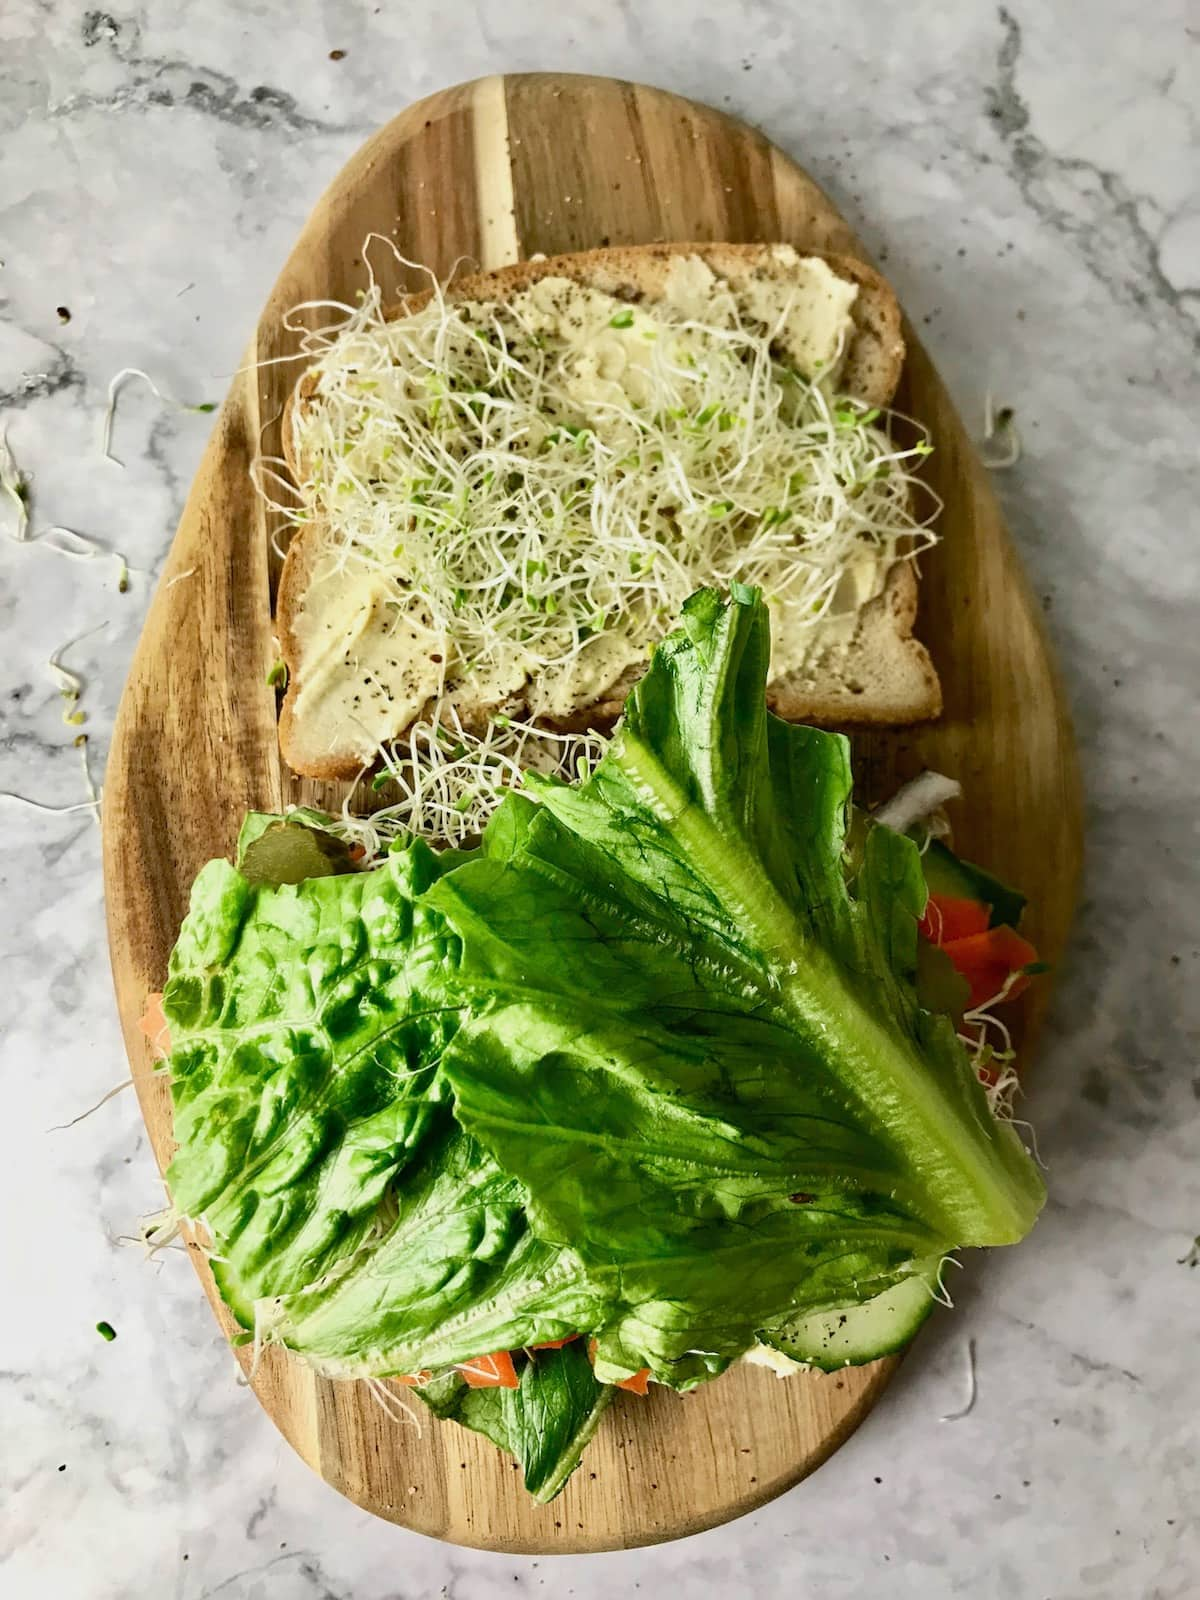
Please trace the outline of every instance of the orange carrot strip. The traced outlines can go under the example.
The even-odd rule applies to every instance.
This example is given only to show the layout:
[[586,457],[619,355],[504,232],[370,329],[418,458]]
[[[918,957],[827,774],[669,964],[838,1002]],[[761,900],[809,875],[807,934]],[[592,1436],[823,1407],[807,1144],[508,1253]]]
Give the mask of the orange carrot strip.
[[627,1379],[619,1380],[615,1386],[620,1389],[642,1396],[647,1395],[650,1372],[650,1368],[644,1368]]
[[160,1058],[164,1058],[170,1053],[171,1047],[169,1028],[162,1007],[163,996],[161,992],[154,992],[147,996],[146,1007],[138,1027],[149,1040]]
[[[629,1377],[616,1382],[615,1387],[643,1396],[647,1393],[650,1373],[650,1368],[645,1368]],[[597,1341],[594,1337],[589,1340],[588,1349],[589,1358],[594,1362],[597,1345]]]
[[505,1350],[476,1358],[468,1363],[461,1363],[458,1368],[469,1386],[475,1388],[495,1387],[515,1389],[520,1385],[511,1354]]

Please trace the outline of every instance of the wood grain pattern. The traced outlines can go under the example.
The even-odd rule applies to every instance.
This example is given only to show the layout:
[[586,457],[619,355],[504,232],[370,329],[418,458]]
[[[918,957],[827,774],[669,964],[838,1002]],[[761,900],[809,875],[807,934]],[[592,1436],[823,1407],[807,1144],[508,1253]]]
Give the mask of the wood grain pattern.
[[[111,953],[122,1023],[148,1129],[161,1166],[171,1151],[170,1101],[136,1025],[148,992],[160,987],[194,874],[206,858],[230,852],[245,809],[341,801],[338,787],[299,780],[281,767],[275,737],[275,699],[264,680],[273,657],[271,599],[279,568],[271,537],[280,531],[249,480],[254,455],[279,456],[279,415],[298,370],[283,313],[309,299],[349,300],[365,281],[364,248],[387,294],[418,286],[420,274],[395,262],[385,240],[444,275],[464,255],[488,267],[531,254],[660,239],[773,240],[863,254],[850,229],[815,183],[761,135],[715,111],[654,89],[597,78],[530,74],[466,84],[405,110],[354,157],[309,218],[264,310],[242,375],[233,384],[193,488],[122,699],[106,788],[104,843]],[[380,1515],[444,1539],[512,1551],[580,1551],[635,1545],[688,1534],[756,1507],[812,1471],[866,1415],[896,1363],[781,1383],[763,1370],[740,1368],[691,1396],[621,1397],[562,1497],[548,1508],[530,1504],[510,1463],[477,1436],[426,1419],[421,1435],[386,1418],[361,1385],[327,1382],[273,1350],[253,1380],[257,1397],[298,1453],[342,1493]],[[918,630],[930,645],[945,688],[946,714],[935,726],[857,736],[860,781],[875,799],[927,764],[959,776],[971,798],[956,823],[962,849],[1035,893],[1028,931],[1051,962],[1061,953],[1072,911],[1080,856],[1079,794],[1072,741],[1054,668],[992,491],[930,362],[909,328],[910,354],[899,404],[927,421],[937,444],[928,479],[944,499],[943,544],[926,559]],[[1020,1020],[1027,1046],[1048,993],[1044,982],[1029,996]],[[198,1251],[197,1268],[222,1327],[231,1329]]]

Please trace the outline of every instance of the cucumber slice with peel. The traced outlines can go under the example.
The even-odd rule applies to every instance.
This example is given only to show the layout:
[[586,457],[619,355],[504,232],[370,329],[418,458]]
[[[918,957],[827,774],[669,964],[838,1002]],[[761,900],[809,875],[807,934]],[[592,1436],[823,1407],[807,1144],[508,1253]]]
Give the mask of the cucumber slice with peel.
[[1026,902],[1023,896],[983,869],[958,857],[938,840],[931,840],[923,855],[922,864],[928,890],[932,894],[979,901],[989,906],[991,926],[1006,924],[1017,928]]
[[759,1334],[760,1341],[797,1362],[831,1372],[849,1365],[861,1365],[901,1351],[911,1340],[933,1309],[942,1259],[940,1255],[917,1262],[914,1272],[877,1296],[858,1305],[809,1314]]

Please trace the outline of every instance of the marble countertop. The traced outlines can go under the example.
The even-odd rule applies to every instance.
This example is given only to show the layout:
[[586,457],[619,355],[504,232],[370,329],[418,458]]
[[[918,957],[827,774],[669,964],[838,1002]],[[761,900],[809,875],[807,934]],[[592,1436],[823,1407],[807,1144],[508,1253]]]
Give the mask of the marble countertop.
[[[77,1127],[53,1132],[126,1077],[106,961],[97,830],[87,811],[45,815],[2,799],[4,1153],[1,1161],[0,1590],[65,1600],[400,1600],[537,1595],[771,1596],[1175,1600],[1200,1592],[1200,1372],[1195,1357],[1200,1281],[1188,1253],[1200,1225],[1197,648],[1196,371],[1200,298],[1200,34],[1184,0],[891,6],[882,0],[835,8],[777,0],[638,6],[628,0],[413,6],[226,0],[92,10],[54,0],[7,0],[0,14],[0,421],[33,489],[33,531],[64,523],[121,548],[134,571],[128,594],[117,594],[115,566],[0,542],[0,788],[60,806],[84,800],[83,773],[46,658],[76,634],[91,774],[98,782],[123,674],[209,425],[136,385],[124,392],[113,445],[124,472],[100,460],[97,438],[110,376],[135,365],[178,401],[217,402],[297,227],[328,180],[375,125],[432,88],[503,67],[568,67],[656,81],[756,120],[831,189],[888,269],[967,418],[981,420],[986,390],[1015,408],[1026,448],[1000,490],[1059,654],[1077,722],[1088,794],[1088,867],[1081,915],[1028,1104],[1049,1170],[1051,1203],[1032,1240],[965,1273],[957,1312],[936,1321],[867,1425],[816,1477],[751,1518],[666,1548],[604,1557],[519,1559],[451,1549],[371,1520],[308,1473],[243,1389],[182,1257],[149,1265],[120,1238],[161,1195],[132,1096],[121,1094]],[[962,1402],[968,1337],[978,1353],[978,1404],[952,1426],[937,1420]]]

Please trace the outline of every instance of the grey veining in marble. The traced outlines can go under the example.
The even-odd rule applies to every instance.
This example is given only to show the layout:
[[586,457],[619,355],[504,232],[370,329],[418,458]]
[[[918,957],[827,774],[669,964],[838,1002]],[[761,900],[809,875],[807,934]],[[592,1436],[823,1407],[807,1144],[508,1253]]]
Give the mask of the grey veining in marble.
[[[743,1522],[655,1552],[540,1561],[455,1551],[370,1520],[308,1474],[244,1391],[181,1256],[148,1265],[119,1238],[159,1195],[133,1099],[120,1095],[78,1127],[53,1133],[125,1075],[105,957],[97,831],[86,811],[41,816],[3,800],[3,1159],[0,1163],[0,1593],[70,1600],[401,1600],[652,1593],[918,1600],[1183,1600],[1200,1592],[1200,1384],[1195,1357],[1200,1277],[1186,1262],[1200,1219],[1197,644],[1196,374],[1200,295],[1200,19],[1184,0],[986,4],[709,0],[320,5],[316,0],[204,0],[90,10],[58,0],[5,0],[0,17],[0,419],[33,487],[33,531],[62,522],[122,549],[135,570],[129,594],[116,593],[114,568],[0,540],[0,787],[59,805],[84,799],[79,759],[45,660],[65,640],[98,626],[67,658],[87,677],[88,757],[98,779],[122,676],[209,425],[134,384],[123,394],[113,446],[125,470],[101,461],[96,440],[109,377],[135,365],[182,402],[218,401],[272,280],[309,206],[360,140],[404,104],[438,86],[502,67],[568,67],[657,81],[756,120],[830,188],[890,272],[968,419],[981,419],[986,390],[1016,408],[1026,451],[1000,490],[1059,653],[1078,725],[1090,801],[1085,901],[1028,1104],[1049,1169],[1052,1201],[1031,1242],[963,1273],[957,1312],[936,1322],[869,1423],[812,1481]],[[962,1400],[966,1338],[978,1344],[978,1403],[965,1419],[939,1423]]]

